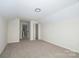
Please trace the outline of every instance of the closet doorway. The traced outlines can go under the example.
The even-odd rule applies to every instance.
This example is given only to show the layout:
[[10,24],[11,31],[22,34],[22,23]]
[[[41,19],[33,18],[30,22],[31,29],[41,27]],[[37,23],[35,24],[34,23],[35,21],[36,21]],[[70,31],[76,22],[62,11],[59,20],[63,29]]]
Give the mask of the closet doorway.
[[39,32],[38,25],[39,24],[35,24],[35,31],[36,29],[35,39],[38,40],[39,38],[38,36],[39,34],[38,30]]

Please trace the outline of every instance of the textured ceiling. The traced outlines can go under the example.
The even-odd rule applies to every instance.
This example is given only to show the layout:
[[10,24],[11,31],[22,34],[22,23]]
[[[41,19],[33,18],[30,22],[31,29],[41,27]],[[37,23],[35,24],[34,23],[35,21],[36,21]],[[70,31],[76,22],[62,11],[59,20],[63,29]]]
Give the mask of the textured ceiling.
[[[50,15],[51,13],[54,14],[59,11],[67,7],[77,3],[79,0],[0,0],[0,16],[9,17],[10,17],[14,18],[18,16],[18,17],[30,19],[40,19]],[[35,8],[40,8],[41,10],[41,12],[35,12]]]

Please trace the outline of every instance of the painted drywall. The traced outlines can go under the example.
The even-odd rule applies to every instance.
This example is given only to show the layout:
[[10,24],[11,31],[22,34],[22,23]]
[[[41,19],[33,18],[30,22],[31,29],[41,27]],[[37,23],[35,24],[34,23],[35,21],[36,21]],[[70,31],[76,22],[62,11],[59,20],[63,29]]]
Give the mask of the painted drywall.
[[[21,17],[26,17],[26,18],[29,18],[33,20],[34,19],[41,21],[41,19],[43,20],[42,18],[45,18],[46,16],[49,16],[51,13],[54,13],[64,8],[68,7],[69,6],[78,2],[78,0],[20,0],[18,1],[18,12],[19,12],[19,16],[21,16]],[[40,8],[41,9],[41,12],[35,12],[35,10],[36,8]],[[40,20],[39,19],[40,19]]]
[[0,54],[1,54],[7,44],[7,29],[6,26],[7,28],[7,24],[6,20],[1,17],[0,18]]
[[44,40],[52,43],[60,46],[71,50],[77,52],[79,52],[79,3],[76,4],[71,6],[67,8],[65,8],[62,10],[53,15],[53,14],[43,19],[46,21],[42,23],[42,34],[43,32],[42,37],[43,41]]
[[34,25],[35,21],[30,21],[30,40],[35,40],[34,37]]
[[22,20],[20,20],[20,39],[22,39],[22,26],[23,24],[27,24],[27,38],[30,39],[30,21]]
[[8,17],[12,17],[12,18],[17,16],[18,10],[17,12],[18,6],[17,8],[18,5],[17,0],[0,0],[0,16],[2,16],[6,17],[4,16]]
[[[54,13],[60,10],[73,4],[78,2],[79,0],[0,0],[0,15],[2,16],[6,16],[7,18],[7,16],[12,18],[16,18],[17,16],[25,18],[31,18],[33,20],[34,19],[39,20],[37,19],[43,18],[47,16],[52,13]],[[39,12],[35,12],[36,7],[37,8],[40,8],[41,10],[41,12],[37,13]]]
[[19,42],[20,36],[20,21],[17,17],[16,19],[10,20],[8,22],[8,43]]

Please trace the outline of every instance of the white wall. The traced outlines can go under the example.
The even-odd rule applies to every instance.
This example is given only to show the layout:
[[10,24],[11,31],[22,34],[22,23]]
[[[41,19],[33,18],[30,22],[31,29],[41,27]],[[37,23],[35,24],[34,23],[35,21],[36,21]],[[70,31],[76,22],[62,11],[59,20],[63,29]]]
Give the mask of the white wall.
[[6,29],[7,25],[6,20],[4,20],[4,19],[0,17],[0,54],[1,54],[7,44],[7,27]]
[[19,42],[20,36],[20,20],[18,19],[12,19],[14,20],[9,20],[8,23],[8,43]]
[[60,11],[53,15],[53,14],[46,18],[45,17],[45,22],[43,22],[42,27],[42,31],[43,35],[42,33],[42,39],[49,42],[53,43],[62,47],[72,50],[72,51],[79,52],[79,2],[78,4],[71,6]]
[[34,40],[34,21],[30,21],[30,40]]

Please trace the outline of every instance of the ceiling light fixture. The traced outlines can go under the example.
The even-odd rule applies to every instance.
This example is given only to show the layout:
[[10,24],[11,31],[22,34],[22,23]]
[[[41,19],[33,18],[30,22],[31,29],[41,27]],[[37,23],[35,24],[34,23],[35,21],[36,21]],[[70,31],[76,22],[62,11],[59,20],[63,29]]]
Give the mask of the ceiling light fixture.
[[40,8],[36,8],[35,11],[36,12],[41,12],[41,9]]

